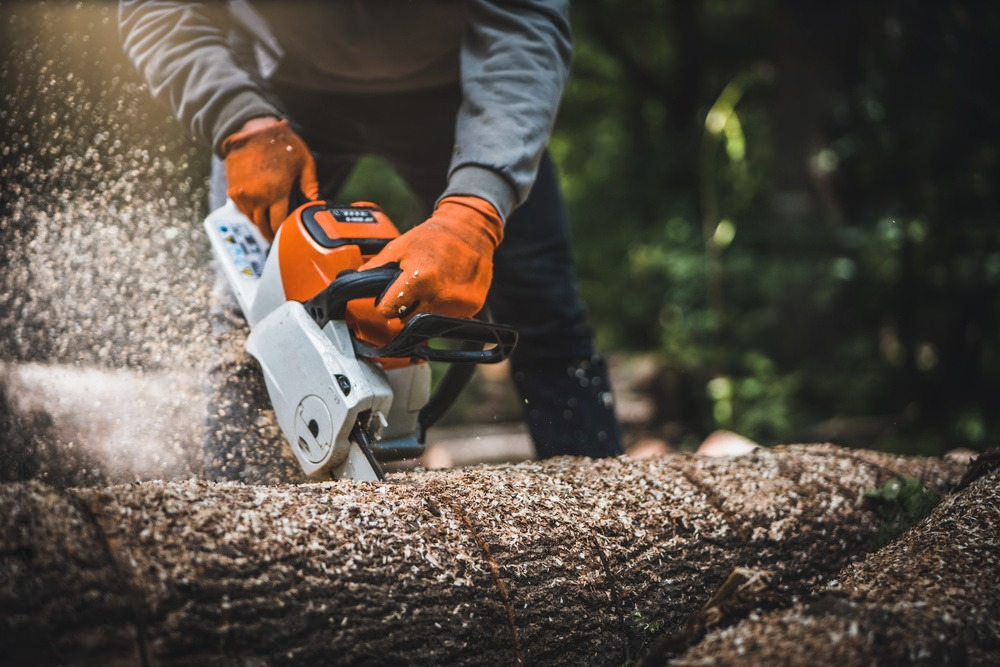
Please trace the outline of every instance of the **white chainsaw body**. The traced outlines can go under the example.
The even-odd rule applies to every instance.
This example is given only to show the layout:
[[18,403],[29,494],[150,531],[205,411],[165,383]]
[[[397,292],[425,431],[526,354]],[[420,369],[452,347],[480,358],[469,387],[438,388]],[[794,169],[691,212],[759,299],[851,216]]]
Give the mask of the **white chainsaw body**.
[[278,423],[302,469],[311,476],[375,480],[379,478],[360,446],[351,439],[352,430],[358,425],[383,445],[416,443],[419,411],[428,402],[432,375],[428,363],[412,364],[386,371],[381,364],[357,357],[346,322],[334,319],[321,329],[299,302],[286,299],[276,249],[281,242],[281,229],[274,240],[275,251],[269,252],[269,245],[254,224],[235,207],[231,200],[208,216],[204,224],[214,255],[228,281],[251,328],[245,349],[259,361]]

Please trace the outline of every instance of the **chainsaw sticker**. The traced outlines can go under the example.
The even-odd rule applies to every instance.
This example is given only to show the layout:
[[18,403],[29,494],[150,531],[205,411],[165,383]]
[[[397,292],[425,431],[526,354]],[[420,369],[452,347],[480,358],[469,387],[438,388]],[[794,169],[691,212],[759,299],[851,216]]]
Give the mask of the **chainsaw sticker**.
[[265,253],[247,225],[240,223],[220,224],[218,229],[224,241],[226,250],[238,272],[248,277],[257,278],[261,276],[262,270],[266,257]]

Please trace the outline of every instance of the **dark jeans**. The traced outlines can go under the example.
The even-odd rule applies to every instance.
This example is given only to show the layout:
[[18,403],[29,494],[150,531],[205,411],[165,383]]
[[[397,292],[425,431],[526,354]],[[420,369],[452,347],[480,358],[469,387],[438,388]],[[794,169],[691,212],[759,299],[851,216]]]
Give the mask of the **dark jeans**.
[[[547,152],[542,158],[536,183],[527,201],[508,217],[503,242],[494,256],[494,278],[487,302],[495,320],[516,327],[520,339],[511,360],[514,382],[523,400],[528,425],[540,458],[566,454],[599,457],[621,454],[620,431],[614,411],[611,387],[604,362],[595,352],[592,332],[577,291],[565,211],[555,167]],[[316,156],[322,197],[334,198],[360,157],[372,154],[388,160],[429,209],[445,187],[454,140],[454,121],[461,95],[457,88],[396,95],[354,96],[323,94],[277,87],[273,95]]]

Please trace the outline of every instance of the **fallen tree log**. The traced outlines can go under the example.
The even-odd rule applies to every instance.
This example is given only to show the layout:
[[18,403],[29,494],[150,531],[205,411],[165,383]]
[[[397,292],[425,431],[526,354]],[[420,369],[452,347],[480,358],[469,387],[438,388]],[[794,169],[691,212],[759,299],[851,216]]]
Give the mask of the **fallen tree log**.
[[57,490],[35,482],[0,485],[0,544],[8,580],[0,589],[0,651],[12,661],[35,664],[222,664],[259,659],[263,664],[506,663],[618,664],[632,657],[652,626],[674,631],[708,599],[734,566],[766,567],[775,572],[775,586],[785,594],[802,593],[866,553],[881,522],[861,494],[900,474],[918,477],[939,492],[958,481],[966,465],[948,460],[908,458],[822,446],[794,446],[726,460],[674,455],[648,461],[563,459],[538,463],[395,475],[385,484],[334,482],[296,486],[260,487],[200,482],[150,482],[99,489]]
[[[994,469],[943,501],[931,514],[900,538],[858,563],[844,567],[835,580],[817,590],[811,597],[790,608],[756,615],[728,628],[716,630],[670,663],[679,666],[764,664],[771,665],[815,664],[817,656],[823,656],[822,662],[849,667],[853,665],[1000,665],[1000,469]],[[654,650],[644,664],[667,664],[670,657]]]

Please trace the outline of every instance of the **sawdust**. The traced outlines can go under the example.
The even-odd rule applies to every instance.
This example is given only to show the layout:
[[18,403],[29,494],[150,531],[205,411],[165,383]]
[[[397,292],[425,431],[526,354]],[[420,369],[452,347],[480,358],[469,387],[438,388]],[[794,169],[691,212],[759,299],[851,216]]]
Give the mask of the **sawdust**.
[[209,325],[205,315],[211,283],[206,243],[196,223],[205,216],[207,153],[185,138],[163,108],[155,106],[120,52],[113,4],[16,4],[4,10],[5,33],[13,38],[0,72],[4,109],[0,123],[4,136],[0,189],[3,193],[0,245],[4,258],[0,280],[0,328],[7,343],[3,356],[12,360],[154,370],[205,366]]
[[[2,160],[0,171],[0,361],[5,367],[8,421],[18,422],[22,435],[38,445],[27,451],[8,452],[10,443],[0,443],[0,452],[23,463],[16,470],[54,484],[89,484],[160,478],[182,479],[210,468],[213,451],[203,452],[209,409],[217,413],[249,402],[257,387],[234,385],[233,379],[211,375],[232,347],[241,350],[245,331],[240,324],[229,328],[243,336],[222,336],[210,317],[214,276],[200,222],[207,212],[208,149],[190,140],[165,108],[156,105],[119,48],[115,3],[39,3],[6,3],[0,10],[4,52],[0,57]],[[236,415],[216,442],[234,443],[235,452],[277,449],[279,460],[284,445],[259,400],[247,415]],[[232,479],[269,481],[266,464],[248,459]],[[27,429],[43,422],[49,426],[42,438]],[[228,393],[219,400],[222,384]]]
[[[201,469],[201,461],[192,456],[192,444],[202,437],[205,404],[190,398],[201,393],[204,380],[189,372],[80,368],[66,365],[20,364],[7,367],[0,361],[0,376],[8,396],[7,407],[9,418],[22,421],[20,431],[40,449],[36,452],[26,452],[11,444],[0,444],[6,458],[23,459],[36,465],[31,477],[59,486],[74,486],[115,483],[154,478],[181,479],[190,477]],[[44,416],[46,429],[31,428],[28,415]],[[89,458],[86,465],[71,461],[74,450]]]

